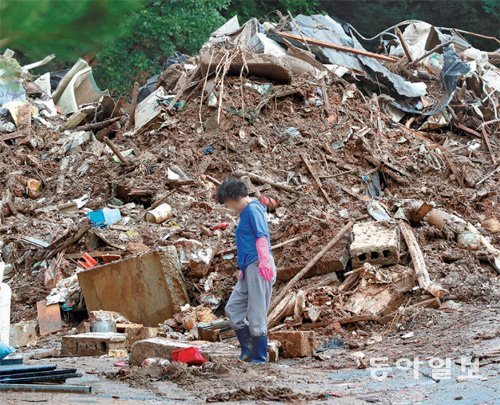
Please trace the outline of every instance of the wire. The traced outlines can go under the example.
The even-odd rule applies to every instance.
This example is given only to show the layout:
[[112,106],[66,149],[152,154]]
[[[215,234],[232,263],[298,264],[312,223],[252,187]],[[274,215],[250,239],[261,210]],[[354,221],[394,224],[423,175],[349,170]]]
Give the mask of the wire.
[[[407,25],[412,23],[416,23],[425,22],[420,20],[405,20],[388,28],[384,30],[372,37],[365,37],[356,30],[351,24],[347,23],[347,24],[351,30],[364,40],[369,41],[373,40],[387,33],[396,38],[395,34],[388,33],[397,27],[404,25]],[[444,27],[436,27],[437,29],[449,31],[454,31],[486,39],[494,40],[498,43],[500,43],[499,39],[493,36],[488,36],[464,30],[452,28]]]

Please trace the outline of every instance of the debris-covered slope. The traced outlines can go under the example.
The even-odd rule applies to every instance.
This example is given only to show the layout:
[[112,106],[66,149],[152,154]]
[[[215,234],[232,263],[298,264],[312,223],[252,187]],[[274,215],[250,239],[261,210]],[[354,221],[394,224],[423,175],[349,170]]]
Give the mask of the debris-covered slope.
[[[297,282],[271,320],[275,326],[287,319],[294,325],[324,322],[326,334],[339,325],[369,320],[385,321],[402,307],[451,299],[493,301],[499,300],[498,259],[498,121],[490,122],[498,92],[489,92],[482,106],[477,106],[478,81],[488,86],[481,72],[499,70],[484,63],[467,79],[464,67],[480,63],[458,46],[451,50],[462,70],[449,68],[446,53],[427,63],[428,58],[412,66],[394,52],[394,62],[376,62],[369,56],[351,56],[362,64],[339,70],[342,60],[331,59],[341,51],[321,56],[325,48],[287,42],[278,33],[286,30],[299,35],[293,25],[278,25],[265,33],[256,21],[241,27],[221,29],[210,40],[198,56],[169,67],[159,78],[156,90],[136,106],[95,91],[97,99],[80,104],[71,117],[38,115],[11,134],[0,135],[2,210],[1,235],[3,260],[11,266],[5,276],[13,291],[13,321],[35,316],[35,303],[46,297],[59,281],[73,275],[83,252],[90,252],[101,262],[103,252],[121,259],[170,244],[177,248],[193,306],[200,304],[219,310],[232,287],[235,267],[232,233],[234,218],[212,198],[220,181],[234,175],[248,182],[252,196],[269,202],[269,219],[278,270],[277,292],[329,242],[349,220],[359,224],[381,220],[398,238],[397,261],[384,268],[372,257],[364,266],[349,253],[353,235],[347,232],[306,274],[317,278]],[[401,222],[409,222],[431,281],[447,292],[436,296],[420,282],[416,254],[400,233]],[[91,227],[86,212],[107,207],[120,209],[121,221],[102,228]],[[85,309],[78,287],[68,293],[59,285],[58,298],[68,312]],[[145,212],[166,202],[172,207],[172,217],[161,223],[146,222]],[[473,230],[446,217],[443,225],[430,217],[439,208],[475,226]],[[26,99],[29,106],[50,98],[38,90]],[[449,106],[429,118],[424,113],[440,106],[449,93]],[[385,302],[368,301],[382,291],[388,296]],[[415,213],[428,204],[427,213],[414,220]],[[319,27],[301,33],[306,37],[314,36]],[[453,80],[439,73],[447,69]],[[361,47],[351,40],[344,46]],[[480,111],[485,121],[477,121]]]

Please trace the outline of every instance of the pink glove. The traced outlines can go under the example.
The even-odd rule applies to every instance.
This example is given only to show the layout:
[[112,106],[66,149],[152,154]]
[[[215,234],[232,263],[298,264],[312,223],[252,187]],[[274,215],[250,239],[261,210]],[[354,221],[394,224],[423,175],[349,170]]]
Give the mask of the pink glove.
[[258,257],[259,265],[258,267],[260,276],[266,281],[271,281],[274,276],[274,270],[270,262],[270,258],[269,251],[268,241],[266,237],[259,237],[256,242],[256,246]]
[[237,275],[237,279],[240,280],[242,279],[244,274],[243,275],[243,271],[239,270],[238,274]]

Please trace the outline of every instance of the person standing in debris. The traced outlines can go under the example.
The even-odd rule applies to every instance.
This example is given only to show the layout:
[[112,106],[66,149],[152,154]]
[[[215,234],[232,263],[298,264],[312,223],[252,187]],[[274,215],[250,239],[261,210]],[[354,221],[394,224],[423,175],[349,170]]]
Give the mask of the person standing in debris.
[[269,228],[265,217],[266,207],[259,201],[249,197],[246,185],[243,181],[236,179],[228,179],[219,186],[217,192],[217,201],[240,215],[240,219],[235,232],[239,269],[238,280],[226,305],[225,311],[238,338],[241,349],[240,359],[256,364],[267,363],[267,313],[270,303],[273,285],[276,278],[276,270],[271,251]]

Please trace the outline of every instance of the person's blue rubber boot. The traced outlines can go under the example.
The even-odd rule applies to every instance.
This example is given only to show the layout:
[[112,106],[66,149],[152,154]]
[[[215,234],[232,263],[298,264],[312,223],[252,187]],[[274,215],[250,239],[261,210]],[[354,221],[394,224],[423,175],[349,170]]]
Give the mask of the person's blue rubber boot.
[[241,349],[241,353],[239,357],[240,361],[245,361],[247,362],[251,360],[252,356],[251,337],[248,325],[243,328],[238,330],[235,330],[237,338],[240,344]]
[[250,363],[253,364],[263,364],[267,363],[267,350],[268,352],[267,346],[268,340],[267,336],[259,336],[255,337],[252,337],[252,357]]

